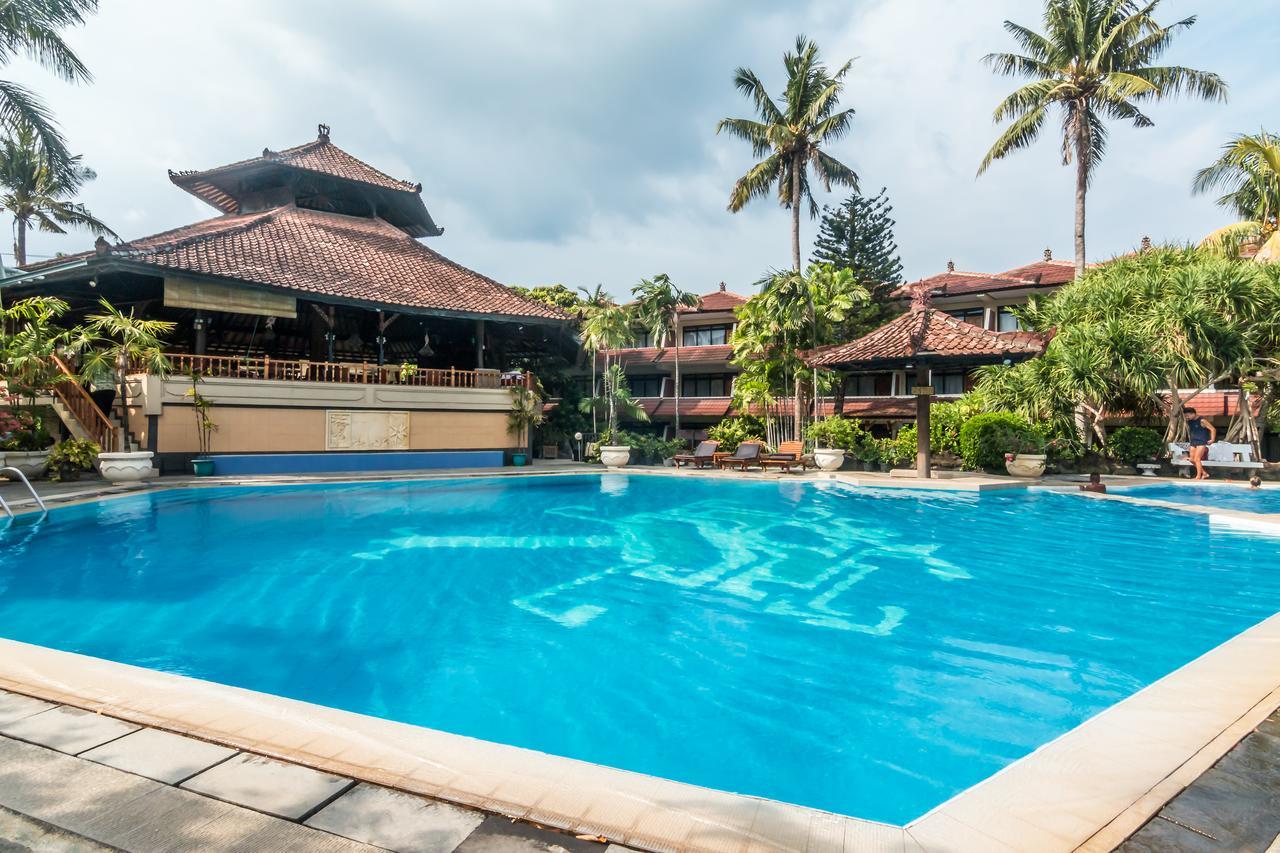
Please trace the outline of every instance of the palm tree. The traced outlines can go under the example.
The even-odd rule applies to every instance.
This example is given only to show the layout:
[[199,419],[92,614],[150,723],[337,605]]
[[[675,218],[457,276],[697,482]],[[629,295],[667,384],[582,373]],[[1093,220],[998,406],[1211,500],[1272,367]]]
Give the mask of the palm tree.
[[103,299],[99,301],[103,313],[86,315],[84,326],[77,330],[77,338],[72,344],[72,348],[84,353],[80,362],[80,373],[83,378],[90,379],[105,372],[114,373],[118,399],[124,403],[122,423],[126,437],[128,432],[127,373],[133,366],[141,366],[148,374],[164,377],[169,373],[170,364],[163,351],[164,346],[161,336],[173,331],[177,324],[170,321],[148,320],[136,317],[132,308],[126,314]]
[[800,204],[807,200],[811,219],[820,212],[811,192],[809,170],[828,192],[835,183],[858,190],[858,177],[852,169],[825,153],[821,147],[846,135],[851,125],[854,109],[837,110],[845,78],[853,62],[849,60],[832,75],[821,61],[818,45],[798,35],[794,52],[783,55],[788,78],[783,98],[775,103],[758,77],[747,67],[735,70],[734,85],[752,100],[760,120],[725,118],[718,123],[717,134],[723,131],[751,143],[754,156],[762,159],[734,184],[728,207],[733,213],[742,210],[751,200],[767,195],[775,185],[780,205],[791,210],[793,270],[801,271],[800,232]]
[[[59,31],[83,24],[87,16],[97,12],[97,0],[6,0],[0,6],[0,65],[6,65],[20,55],[32,60],[65,82],[89,82],[93,77],[81,60],[62,39]],[[54,169],[59,172],[71,168],[73,160],[49,110],[31,90],[12,82],[0,80],[0,127],[12,133],[23,127],[31,128]]]
[[682,290],[671,281],[667,274],[661,273],[650,279],[642,279],[631,291],[637,298],[637,318],[649,331],[655,346],[659,349],[665,348],[669,336],[674,342],[675,421],[674,426],[677,438],[680,430],[680,404],[681,392],[680,361],[681,333],[678,322],[680,310],[684,308],[695,308],[699,303],[698,295]]
[[65,227],[82,228],[99,235],[118,236],[107,225],[92,215],[84,205],[73,200],[85,182],[95,179],[97,174],[81,164],[79,155],[71,157],[66,169],[60,170],[53,168],[49,157],[40,147],[34,130],[24,125],[0,144],[0,207],[13,215],[15,231],[14,255],[17,266],[26,265],[27,230],[33,226],[47,233],[65,234]]
[[1106,144],[1105,119],[1132,121],[1137,128],[1154,124],[1139,108],[1142,103],[1185,92],[1206,100],[1226,100],[1227,85],[1218,75],[1179,66],[1151,65],[1169,47],[1175,33],[1194,24],[1194,16],[1161,27],[1152,16],[1160,0],[1140,4],[1131,0],[1047,0],[1043,19],[1044,35],[1006,20],[1004,26],[1025,53],[993,53],[983,59],[997,74],[1033,78],[1002,101],[993,114],[996,123],[1012,120],[981,162],[978,173],[984,173],[993,161],[1030,146],[1038,138],[1051,107],[1057,106],[1062,116],[1062,155],[1064,165],[1075,164],[1075,275],[1081,275],[1085,267],[1085,220],[1086,192]]
[[589,404],[593,415],[593,431],[599,431],[595,420],[596,404],[601,401],[607,404],[609,413],[609,432],[615,432],[617,425],[617,377],[622,373],[620,364],[612,365],[618,369],[611,374],[610,362],[617,350],[634,341],[633,320],[631,311],[607,298],[602,303],[589,306],[581,330],[583,346],[591,355],[593,368],[599,353],[605,353],[604,378],[605,389],[603,394],[597,394],[593,381],[592,397],[583,404]]
[[1254,134],[1239,135],[1224,145],[1221,156],[1211,164],[1197,173],[1193,185],[1193,190],[1197,195],[1219,189],[1226,191],[1217,200],[1217,204],[1230,209],[1245,222],[1251,223],[1264,238],[1280,228],[1280,136],[1265,131]]

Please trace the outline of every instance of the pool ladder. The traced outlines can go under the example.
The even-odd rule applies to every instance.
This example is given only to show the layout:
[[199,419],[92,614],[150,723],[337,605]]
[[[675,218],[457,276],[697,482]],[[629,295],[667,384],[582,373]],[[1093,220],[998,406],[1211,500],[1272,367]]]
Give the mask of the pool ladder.
[[[17,468],[10,466],[0,468],[0,473],[11,476],[15,475],[24,485],[44,515],[48,515],[48,508],[23,472]],[[11,520],[15,517],[15,513],[6,501],[0,496],[0,505]]]

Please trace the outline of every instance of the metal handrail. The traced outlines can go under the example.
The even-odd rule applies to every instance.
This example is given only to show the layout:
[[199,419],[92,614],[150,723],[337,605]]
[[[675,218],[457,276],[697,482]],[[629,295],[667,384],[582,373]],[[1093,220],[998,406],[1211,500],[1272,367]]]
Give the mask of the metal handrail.
[[[0,467],[0,474],[14,474],[24,484],[36,503],[40,508],[43,514],[47,515],[49,510],[26,476],[20,469],[10,466]],[[5,500],[0,496],[0,506],[8,515],[10,519],[15,517],[14,512]]]

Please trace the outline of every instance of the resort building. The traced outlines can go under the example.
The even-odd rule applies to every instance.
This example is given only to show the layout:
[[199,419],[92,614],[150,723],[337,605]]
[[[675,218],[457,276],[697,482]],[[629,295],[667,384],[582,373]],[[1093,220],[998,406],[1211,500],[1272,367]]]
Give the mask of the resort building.
[[506,425],[514,386],[534,386],[530,371],[547,352],[573,351],[566,316],[556,308],[522,297],[492,279],[459,265],[418,241],[443,234],[424,204],[421,185],[393,178],[335,146],[323,124],[315,141],[211,169],[168,173],[172,183],[214,208],[216,217],[114,246],[100,238],[92,251],[33,264],[0,282],[6,301],[32,295],[58,296],[70,303],[69,323],[101,310],[101,299],[127,313],[176,323],[166,342],[172,369],[168,376],[131,375],[126,400],[94,399],[74,380],[57,385],[57,408],[72,434],[91,436],[107,450],[152,450],[163,470],[182,470],[200,448],[190,375],[198,375],[197,393],[212,403],[212,450],[220,473],[501,465],[516,441]]
[[[680,415],[681,435],[692,439],[703,437],[706,429],[726,416],[730,411],[733,382],[739,371],[732,363],[732,334],[736,324],[736,309],[747,301],[747,297],[729,290],[722,282],[718,289],[700,296],[698,306],[681,309],[678,316],[676,334],[680,342]],[[651,424],[674,437],[676,403],[675,368],[676,352],[672,340],[663,348],[657,348],[647,331],[638,330],[635,345],[610,353],[610,358],[619,358],[628,379],[631,392],[650,417]],[[605,353],[597,355],[599,365],[603,365]]]
[[[1055,259],[1047,248],[1042,259],[998,273],[960,271],[949,261],[945,271],[900,287],[893,295],[906,306],[917,292],[927,292],[933,310],[980,329],[999,334],[1021,331],[1013,309],[1026,304],[1030,298],[1054,292],[1074,279],[1073,261]],[[917,377],[903,370],[867,372],[849,376],[843,412],[847,415],[892,428],[911,421],[915,415],[915,402],[909,391]],[[941,400],[955,399],[972,388],[972,375],[970,370],[939,365],[930,373],[929,382]]]

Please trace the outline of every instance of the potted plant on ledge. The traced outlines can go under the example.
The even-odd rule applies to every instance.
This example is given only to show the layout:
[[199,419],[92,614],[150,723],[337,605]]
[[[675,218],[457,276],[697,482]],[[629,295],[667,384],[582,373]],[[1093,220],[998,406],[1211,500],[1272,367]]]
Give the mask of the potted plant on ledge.
[[0,465],[17,469],[30,480],[43,475],[47,469],[50,450],[53,444],[53,438],[45,427],[43,417],[35,411],[11,410],[0,410],[0,455]]
[[1035,478],[1042,476],[1045,470],[1047,459],[1044,439],[1034,431],[1010,430],[1007,434],[1006,446],[1010,448],[1005,454],[1005,467],[1009,474],[1016,477]]
[[[83,352],[80,368],[81,376],[90,379],[108,370],[113,371],[119,399],[122,403],[121,431],[127,443],[129,434],[129,403],[128,372],[136,366],[162,379],[168,375],[171,366],[164,354],[160,336],[174,330],[176,324],[168,321],[147,320],[136,317],[131,308],[128,315],[117,309],[104,299],[99,302],[104,312],[87,316],[85,324],[73,346]],[[99,472],[111,482],[138,481],[154,475],[151,451],[123,450],[125,451],[99,454]]]
[[512,402],[508,417],[508,426],[510,431],[515,432],[518,438],[518,449],[512,453],[512,463],[517,467],[527,465],[530,429],[543,423],[542,401],[538,394],[527,387],[510,387]]
[[86,439],[76,439],[72,438],[57,444],[50,452],[48,459],[48,466],[50,478],[56,481],[71,481],[78,480],[82,472],[92,470],[95,460],[99,456],[100,448],[96,443]]
[[196,422],[200,456],[192,460],[192,468],[195,476],[211,476],[214,472],[214,460],[210,457],[212,433],[218,429],[209,413],[212,407],[212,401],[200,394],[198,388],[200,376],[198,371],[192,370],[190,374],[191,387],[185,394],[192,399]]

